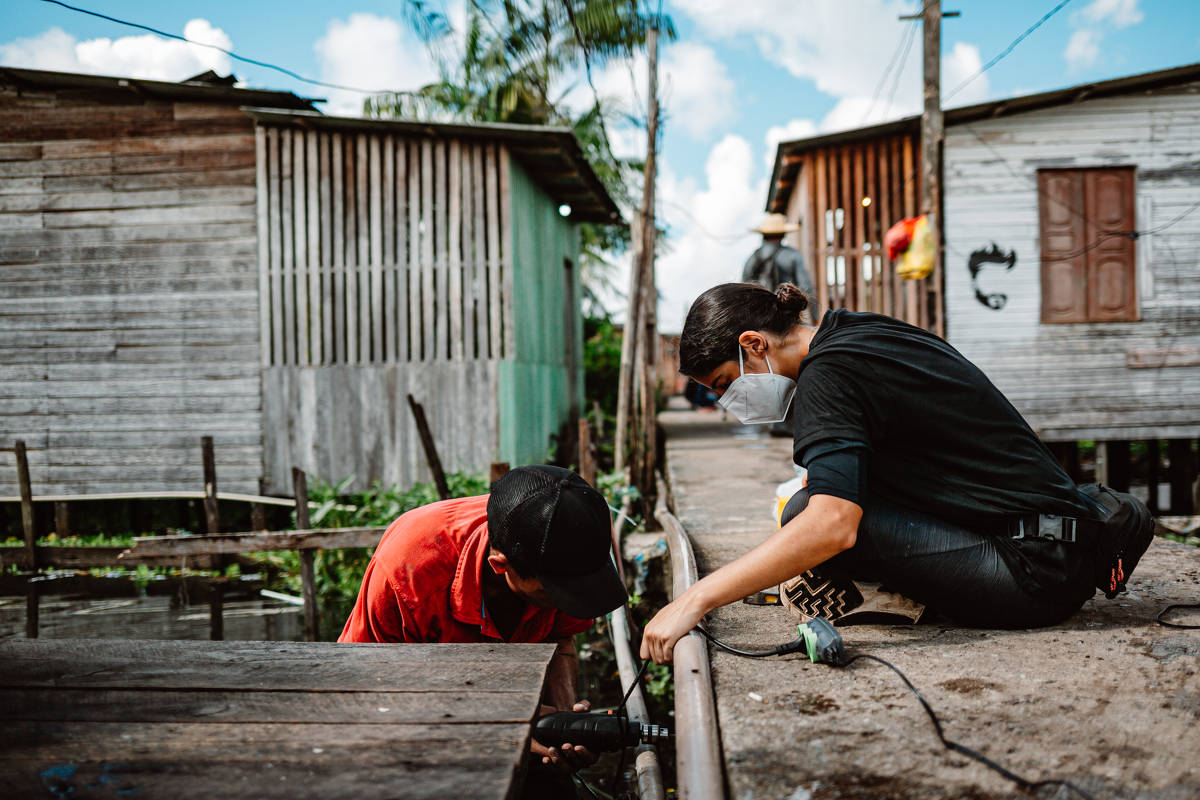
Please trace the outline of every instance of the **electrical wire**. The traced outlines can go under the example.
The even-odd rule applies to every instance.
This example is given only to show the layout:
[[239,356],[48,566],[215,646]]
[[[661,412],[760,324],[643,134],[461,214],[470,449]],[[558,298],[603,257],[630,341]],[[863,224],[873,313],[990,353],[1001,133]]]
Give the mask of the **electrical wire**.
[[898,42],[895,50],[876,86],[869,105],[860,122],[860,128],[866,124],[873,111],[882,89],[892,71],[898,64],[901,51],[905,49],[906,43],[914,27],[910,25]]
[[886,107],[890,108],[894,101],[900,81],[904,73],[907,62],[908,54],[916,37],[916,25],[910,27],[903,54],[891,89]]
[[[630,684],[615,712],[620,719],[628,721],[628,715],[626,709],[627,703],[634,690],[638,686],[650,663],[650,659],[643,659],[634,680]],[[615,795],[616,787],[624,768],[626,748],[622,747],[620,751],[617,766],[610,784],[610,792]]]
[[[1012,781],[1025,790],[1036,791],[1044,787],[1055,786],[1067,788],[1086,800],[1095,800],[1094,796],[1073,783],[1063,779],[1030,780],[1015,773],[973,749],[946,738],[939,718],[920,692],[901,670],[886,660],[873,655],[860,653],[852,656],[841,666],[846,667],[859,660],[869,660],[881,664],[894,672],[917,699],[929,717],[941,744],[948,749],[974,759]],[[795,652],[803,647],[803,639],[797,640],[767,651],[744,651],[721,642],[702,627],[697,626],[697,630],[719,647],[735,655],[752,658],[762,658],[787,652]]]
[[282,66],[240,55],[217,45],[197,41],[142,24],[121,19],[98,12],[70,5],[60,0],[40,0],[76,12],[137,29],[143,30],[159,36],[218,51],[238,61],[276,71],[302,82],[323,87],[372,95],[388,93],[399,94],[410,94],[407,92],[398,92],[391,90],[371,90],[346,85],[327,82],[309,78]]
[[1002,51],[992,58],[977,71],[962,82],[942,99],[943,103],[947,102],[968,85],[1006,57],[1026,38],[1073,0],[1063,0],[1016,38]]

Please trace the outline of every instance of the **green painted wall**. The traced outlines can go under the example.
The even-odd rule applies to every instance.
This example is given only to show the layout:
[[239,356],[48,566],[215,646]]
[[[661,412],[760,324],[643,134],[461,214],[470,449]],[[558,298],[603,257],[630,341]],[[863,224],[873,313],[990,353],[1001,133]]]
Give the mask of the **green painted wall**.
[[[578,261],[579,241],[577,226],[558,213],[558,205],[539,188],[517,162],[510,160],[509,198],[512,235],[514,351],[499,365],[499,458],[515,466],[546,461],[552,436],[568,417],[570,398],[569,381],[574,382],[577,402],[583,397],[582,334]],[[572,294],[574,329],[566,332],[567,273],[564,258],[575,264]],[[568,348],[573,340],[577,367],[574,375],[567,375]]]

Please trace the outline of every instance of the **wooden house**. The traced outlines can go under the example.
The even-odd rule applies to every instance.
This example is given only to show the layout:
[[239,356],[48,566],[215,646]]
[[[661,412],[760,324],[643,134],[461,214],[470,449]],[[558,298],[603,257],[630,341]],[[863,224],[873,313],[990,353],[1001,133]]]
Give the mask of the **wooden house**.
[[889,223],[917,212],[919,117],[780,145],[767,206],[803,223],[794,240],[814,266],[820,304],[890,313],[937,331],[986,372],[1047,442],[1057,444],[1069,463],[1078,441],[1100,442],[1101,475],[1118,484],[1128,480],[1129,440],[1168,440],[1172,509],[1190,507],[1190,483],[1196,474],[1195,441],[1200,435],[1200,181],[1200,64],[945,111],[943,178],[944,271],[920,282],[898,281],[879,245]]
[[[289,493],[293,465],[330,482],[353,474],[357,489],[376,481],[405,486],[428,475],[406,397],[424,405],[445,468],[485,472],[491,461],[525,463],[545,459],[553,436],[579,408],[582,390],[577,223],[620,221],[617,211],[569,129],[503,125],[457,125],[324,117],[301,97],[197,82],[168,83],[0,68],[0,350],[0,448],[24,438],[38,493],[195,489],[200,481],[199,437],[214,436],[222,490]],[[0,455],[0,494],[16,494],[11,452]]]

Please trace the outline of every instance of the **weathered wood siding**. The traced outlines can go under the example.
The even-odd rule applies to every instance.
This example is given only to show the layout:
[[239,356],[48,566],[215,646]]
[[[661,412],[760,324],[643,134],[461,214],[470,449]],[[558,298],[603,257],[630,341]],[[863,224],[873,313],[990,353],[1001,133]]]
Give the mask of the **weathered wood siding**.
[[498,365],[512,350],[511,281],[505,235],[507,196],[502,184],[509,156],[503,147],[479,141],[306,129],[262,123],[257,129],[259,270],[264,406],[265,470],[269,490],[287,491],[293,465],[332,483],[352,475],[357,489],[375,482],[406,485],[429,476],[406,398],[408,392],[423,404],[445,469],[483,471],[498,457]]
[[[1047,440],[1196,437],[1200,432],[1200,211],[1193,207],[1200,199],[1200,83],[1165,90],[1094,100],[949,127],[945,144],[946,291],[949,341],[979,365]],[[1134,245],[1140,322],[1041,324],[1037,168],[1080,167],[1134,166],[1136,229],[1155,233],[1139,237]],[[968,264],[971,254],[994,245],[1003,256],[1012,250],[1017,260],[1011,271],[996,263],[983,263],[976,282],[982,294],[1006,294],[1002,309],[991,309],[977,299]],[[1133,367],[1171,362],[1182,366]]]
[[[0,90],[0,449],[26,440],[35,493],[193,489],[202,487],[200,436],[214,436],[221,489],[257,492],[262,460],[256,271],[254,137],[252,123],[232,105],[153,101],[131,103],[129,94]],[[17,493],[13,453],[0,451],[0,495]]]

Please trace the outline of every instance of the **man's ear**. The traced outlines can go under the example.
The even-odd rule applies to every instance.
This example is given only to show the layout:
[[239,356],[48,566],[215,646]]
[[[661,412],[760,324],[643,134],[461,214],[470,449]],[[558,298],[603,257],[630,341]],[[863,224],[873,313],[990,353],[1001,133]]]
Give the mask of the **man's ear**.
[[752,330],[742,331],[738,338],[738,343],[748,354],[761,355],[768,349],[768,342],[765,336],[761,332]]
[[505,574],[510,568],[507,557],[502,553],[495,549],[491,549],[488,556],[488,563],[496,574],[501,575]]

